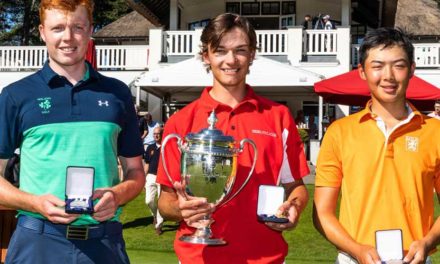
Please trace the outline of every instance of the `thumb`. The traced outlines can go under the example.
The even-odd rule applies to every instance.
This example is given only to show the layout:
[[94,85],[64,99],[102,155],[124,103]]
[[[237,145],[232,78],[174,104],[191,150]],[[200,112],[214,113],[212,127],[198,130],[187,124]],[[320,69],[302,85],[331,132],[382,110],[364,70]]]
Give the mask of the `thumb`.
[[93,200],[102,198],[105,192],[104,190],[98,189],[94,191],[92,198]]
[[45,197],[47,199],[45,199],[46,201],[51,203],[56,206],[59,207],[65,206],[65,201],[64,201],[53,195],[50,194]]

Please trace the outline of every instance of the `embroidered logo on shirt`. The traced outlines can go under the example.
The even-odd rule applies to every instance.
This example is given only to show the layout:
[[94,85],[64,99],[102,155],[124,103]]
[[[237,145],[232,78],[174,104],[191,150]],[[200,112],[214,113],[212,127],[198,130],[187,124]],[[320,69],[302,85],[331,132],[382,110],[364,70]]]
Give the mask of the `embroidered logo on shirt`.
[[107,107],[109,107],[109,103],[106,99],[105,101],[98,100],[98,105],[101,107],[105,105]]
[[257,129],[254,129],[250,131],[255,134],[260,134],[269,136],[276,137],[276,134],[272,132],[265,131]]
[[409,151],[414,152],[418,152],[419,142],[419,138],[417,137],[406,136],[406,150]]
[[52,106],[51,103],[51,98],[49,97],[45,97],[43,98],[37,98],[38,104],[42,111],[41,112],[42,114],[46,114],[50,113],[50,110]]

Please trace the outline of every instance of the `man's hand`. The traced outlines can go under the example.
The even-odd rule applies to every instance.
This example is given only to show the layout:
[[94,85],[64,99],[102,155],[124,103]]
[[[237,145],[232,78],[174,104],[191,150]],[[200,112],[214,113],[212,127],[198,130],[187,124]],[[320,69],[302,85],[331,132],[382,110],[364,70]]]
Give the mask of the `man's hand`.
[[98,221],[101,222],[111,219],[115,214],[117,209],[118,209],[118,202],[115,193],[109,188],[102,188],[104,189],[99,189],[95,190],[95,191],[92,198],[94,200],[96,199],[100,199],[98,203],[94,206],[94,211],[93,218]]
[[36,196],[34,207],[35,207],[35,211],[39,213],[45,217],[50,221],[54,223],[63,224],[68,224],[74,221],[74,220],[80,216],[76,214],[70,214],[66,213],[64,208],[65,202],[55,196],[50,194],[40,196]]
[[215,207],[212,203],[208,203],[206,198],[196,197],[190,196],[186,194],[185,189],[185,185],[175,181],[174,186],[178,199],[178,205],[183,219],[186,223],[189,226],[197,228],[205,226],[210,223],[199,222],[203,219],[213,213]]
[[356,258],[359,264],[381,264],[381,261],[377,251],[374,247],[367,245],[359,245],[359,246],[354,257]]
[[297,209],[293,201],[285,201],[279,208],[277,213],[276,216],[279,217],[287,217],[289,221],[287,223],[283,223],[265,222],[266,225],[274,230],[279,231],[289,230],[295,228],[298,223],[299,218],[299,214]]
[[428,255],[428,251],[426,243],[422,240],[417,240],[419,241],[413,241],[410,246],[407,254],[404,259],[404,263],[412,264],[425,263],[425,261]]

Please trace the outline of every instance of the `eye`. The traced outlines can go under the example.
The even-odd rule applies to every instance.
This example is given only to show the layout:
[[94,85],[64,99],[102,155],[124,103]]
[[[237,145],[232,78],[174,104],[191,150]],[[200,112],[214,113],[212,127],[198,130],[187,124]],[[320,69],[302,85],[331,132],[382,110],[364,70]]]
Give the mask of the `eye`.
[[75,25],[73,28],[74,31],[78,33],[84,32],[85,31],[85,27],[81,25]]
[[218,48],[220,49],[218,49],[215,51],[213,52],[217,55],[224,55],[228,52],[224,49]]
[[64,29],[65,28],[60,26],[56,26],[52,28],[52,31],[57,32],[62,32]]

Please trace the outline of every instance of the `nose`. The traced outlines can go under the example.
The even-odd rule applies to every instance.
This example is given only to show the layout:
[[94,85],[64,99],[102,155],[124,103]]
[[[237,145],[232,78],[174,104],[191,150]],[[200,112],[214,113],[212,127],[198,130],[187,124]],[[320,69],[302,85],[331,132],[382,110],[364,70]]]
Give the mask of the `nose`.
[[228,63],[235,63],[236,59],[237,59],[236,56],[235,52],[233,50],[229,50],[231,51],[228,51],[226,55],[225,60]]
[[391,65],[386,65],[388,66],[383,67],[383,77],[385,80],[394,81],[395,79],[393,68]]
[[63,33],[63,40],[67,41],[71,39],[72,37],[73,32],[71,28],[70,27],[66,27]]

